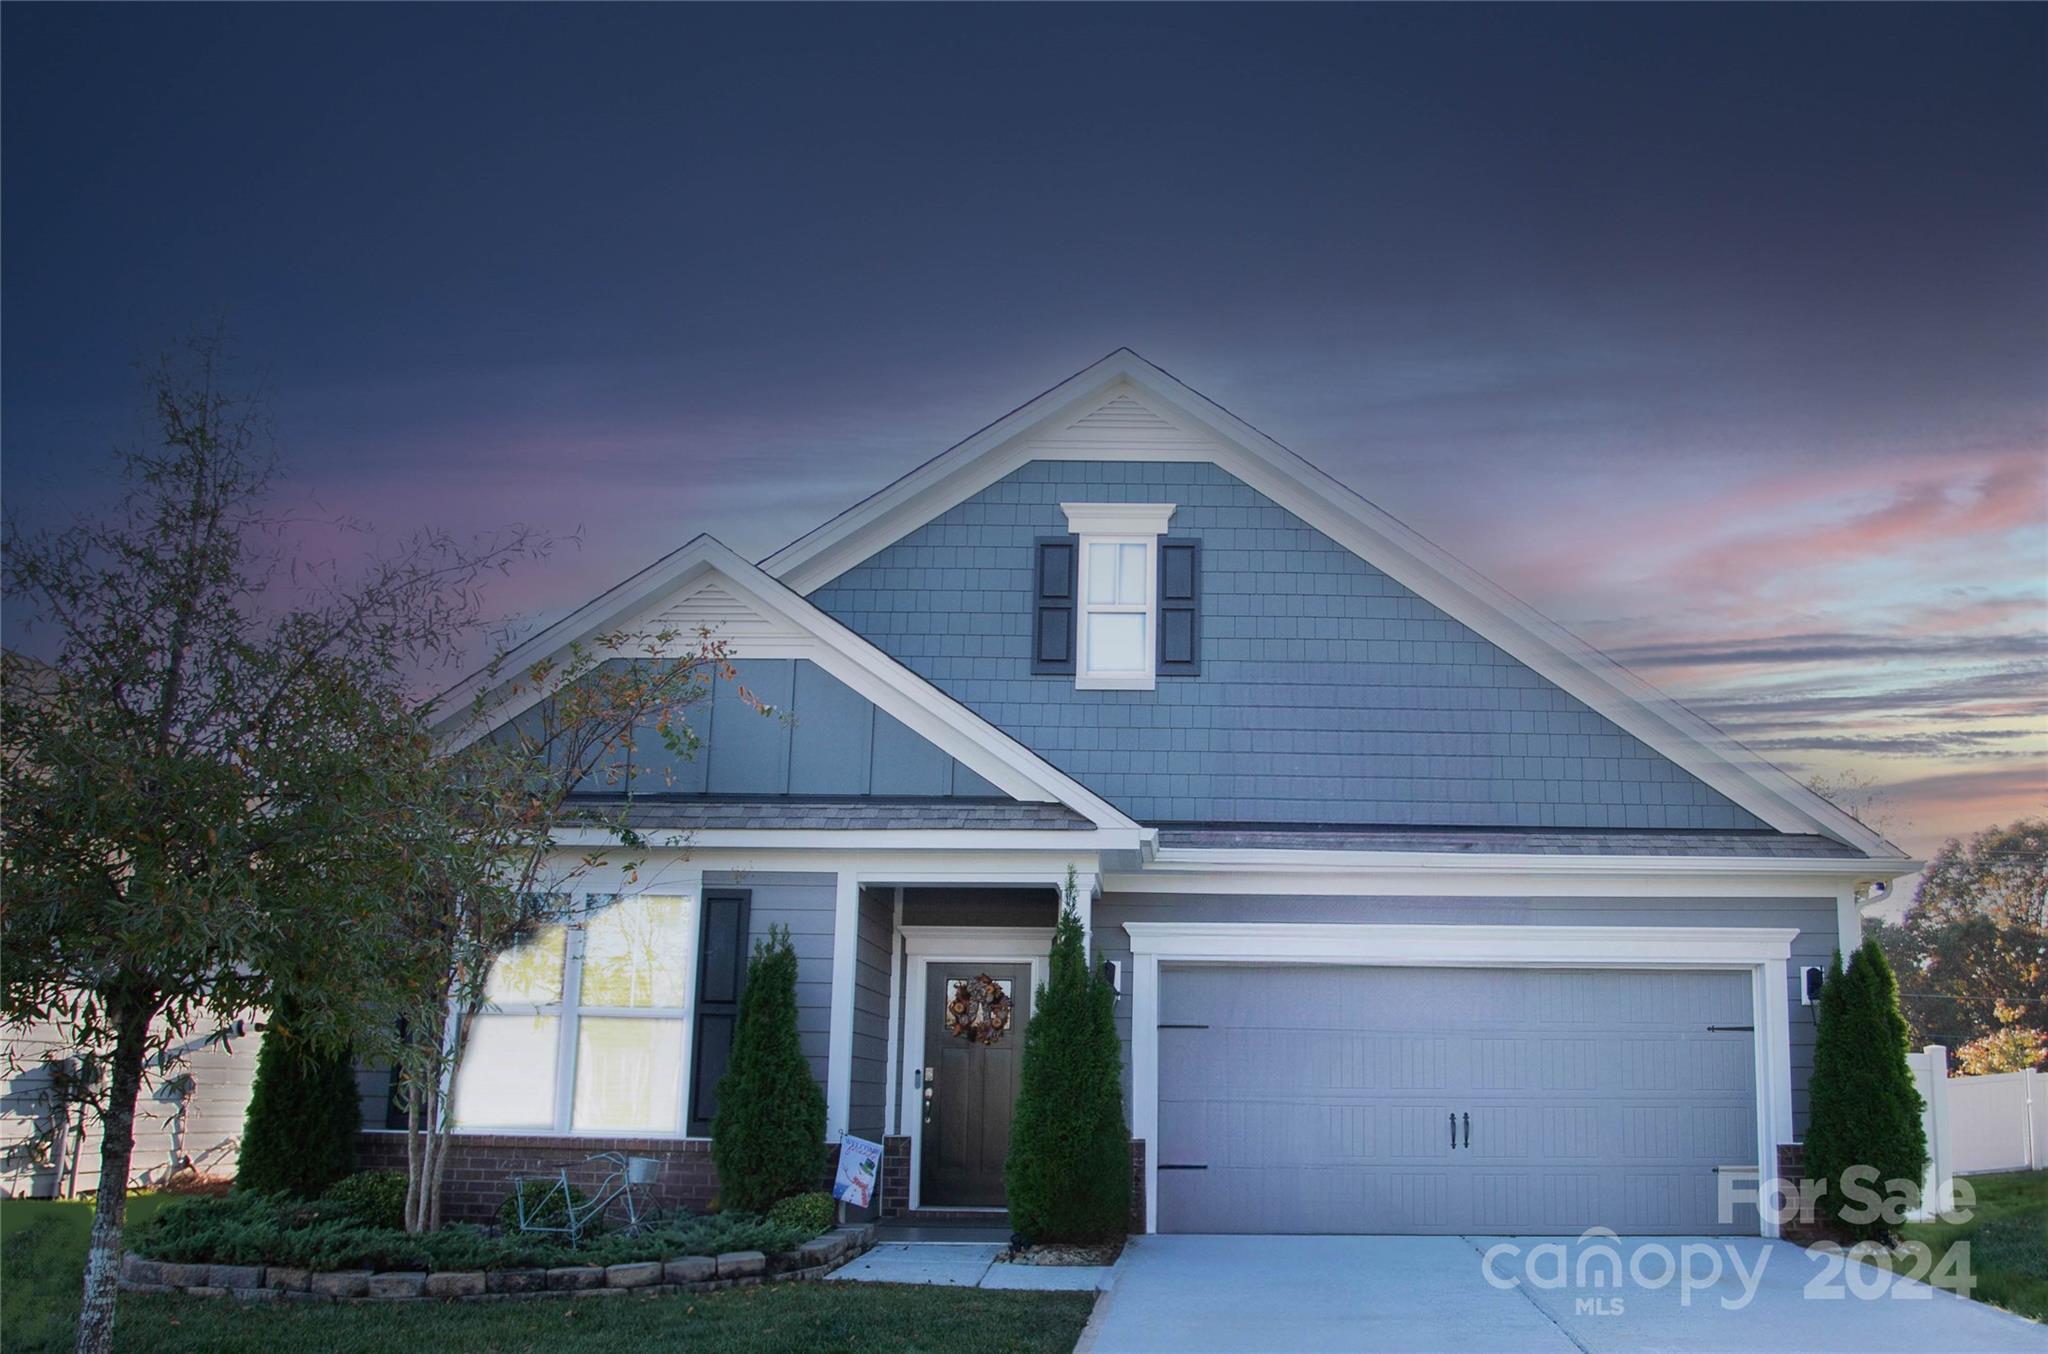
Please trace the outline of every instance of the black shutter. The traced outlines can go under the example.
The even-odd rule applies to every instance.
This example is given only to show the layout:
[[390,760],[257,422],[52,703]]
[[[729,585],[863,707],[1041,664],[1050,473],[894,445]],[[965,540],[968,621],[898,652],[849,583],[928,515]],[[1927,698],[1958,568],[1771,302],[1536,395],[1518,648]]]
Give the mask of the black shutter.
[[1158,669],[1159,676],[1191,676],[1199,674],[1199,609],[1200,579],[1199,542],[1193,539],[1165,538],[1159,542],[1158,618],[1159,622]]
[[691,1094],[688,1132],[693,1136],[708,1136],[717,1110],[716,1090],[728,1064],[749,955],[748,934],[750,893],[739,890],[718,890],[705,893],[700,930],[699,964],[692,1048]]
[[1074,674],[1075,668],[1076,541],[1070,536],[1041,538],[1036,542],[1034,624],[1031,672],[1035,674]]

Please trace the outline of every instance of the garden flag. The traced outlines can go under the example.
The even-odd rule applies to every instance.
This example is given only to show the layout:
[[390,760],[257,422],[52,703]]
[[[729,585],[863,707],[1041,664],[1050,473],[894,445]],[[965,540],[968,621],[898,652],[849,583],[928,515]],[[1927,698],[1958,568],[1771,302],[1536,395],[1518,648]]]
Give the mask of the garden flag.
[[834,1198],[858,1207],[869,1206],[877,1176],[882,1149],[881,1144],[846,1134],[842,1139],[838,1168],[832,1192]]

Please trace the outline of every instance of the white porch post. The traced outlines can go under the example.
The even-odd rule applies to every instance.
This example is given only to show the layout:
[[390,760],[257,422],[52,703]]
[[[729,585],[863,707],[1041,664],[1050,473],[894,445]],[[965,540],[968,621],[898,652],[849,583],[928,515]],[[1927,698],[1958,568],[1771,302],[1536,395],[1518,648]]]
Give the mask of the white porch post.
[[849,869],[838,872],[833,938],[830,1016],[828,1038],[827,1115],[826,1133],[828,1141],[837,1142],[847,1130],[851,1091],[852,1056],[859,906],[859,877]]
[[1083,934],[1084,958],[1088,964],[1093,965],[1092,928],[1092,903],[1099,884],[1099,875],[1092,871],[1077,871],[1075,875],[1075,902]]
[[1158,1033],[1160,964],[1157,956],[1134,945],[1131,985],[1132,1111],[1132,1136],[1145,1143],[1144,1230],[1147,1234],[1157,1232],[1158,1128]]

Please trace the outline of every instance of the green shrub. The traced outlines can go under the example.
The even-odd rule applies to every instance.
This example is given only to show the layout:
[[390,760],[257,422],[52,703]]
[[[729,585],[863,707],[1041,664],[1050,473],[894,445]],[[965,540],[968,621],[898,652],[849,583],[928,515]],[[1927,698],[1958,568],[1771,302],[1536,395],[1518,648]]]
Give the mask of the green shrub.
[[279,1000],[263,1036],[239,1156],[236,1187],[259,1193],[282,1191],[303,1198],[316,1198],[352,1171],[355,1140],[361,1126],[359,1091],[349,1051],[312,1047],[295,1035],[298,1007],[289,998]]
[[1121,1049],[1115,1026],[1113,989],[1089,966],[1070,873],[1064,903],[1052,943],[1048,981],[1039,989],[1025,1034],[1021,1075],[1004,1175],[1012,1230],[1031,1242],[1092,1242],[1121,1237],[1127,1232],[1130,1194],[1130,1149],[1121,1089]]
[[1892,1241],[1896,1223],[1881,1216],[1862,1216],[1871,1211],[1844,1189],[1844,1176],[1854,1167],[1869,1167],[1877,1173],[1867,1189],[1889,1196],[1889,1181],[1909,1181],[1916,1198],[1928,1161],[1920,1098],[1907,1061],[1908,1029],[1899,1008],[1896,979],[1875,937],[1865,940],[1846,969],[1838,951],[1822,989],[1812,1073],[1809,1082],[1810,1121],[1803,1151],[1806,1176],[1827,1184],[1819,1199],[1820,1209],[1845,1238]]
[[749,966],[728,1066],[718,1086],[712,1150],[724,1207],[744,1212],[760,1212],[784,1197],[814,1190],[823,1172],[825,1117],[824,1099],[802,1049],[798,1028],[796,989],[798,966],[787,928],[779,927],[755,947]]
[[684,1216],[654,1225],[636,1236],[614,1234],[588,1239],[573,1249],[563,1237],[534,1234],[493,1235],[476,1225],[454,1224],[432,1233],[411,1235],[397,1229],[367,1226],[328,1200],[310,1204],[283,1196],[242,1193],[222,1198],[193,1198],[171,1204],[133,1237],[135,1253],[154,1259],[186,1263],[266,1264],[326,1271],[345,1269],[449,1271],[623,1263],[743,1250],[788,1251],[814,1235],[816,1230],[749,1215],[723,1214],[699,1218]]
[[836,1224],[837,1204],[829,1193],[812,1192],[783,1198],[770,1207],[767,1216],[771,1223],[805,1231],[808,1237],[824,1232]]
[[402,1172],[368,1171],[345,1177],[329,1188],[322,1199],[345,1209],[350,1217],[366,1226],[402,1230],[407,1179]]
[[500,1224],[509,1231],[518,1231],[520,1222],[519,1205],[523,1195],[528,1225],[558,1229],[567,1225],[569,1204],[582,1205],[587,1197],[572,1184],[568,1185],[566,1196],[558,1179],[527,1179],[520,1181],[501,1203],[497,1211]]

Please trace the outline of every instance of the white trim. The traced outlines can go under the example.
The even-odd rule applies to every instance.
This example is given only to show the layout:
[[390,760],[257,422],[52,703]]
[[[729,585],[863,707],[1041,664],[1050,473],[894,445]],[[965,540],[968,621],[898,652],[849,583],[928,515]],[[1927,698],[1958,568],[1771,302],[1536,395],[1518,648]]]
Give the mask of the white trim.
[[1156,537],[1166,532],[1178,505],[1153,503],[1095,503],[1061,502],[1060,506],[1067,520],[1070,533],[1077,535]]
[[1841,890],[1837,895],[1838,947],[1846,959],[1861,943],[1863,918],[1856,887],[1852,885]]
[[[681,591],[714,576],[744,604],[803,633],[802,640],[734,638],[731,642],[732,657],[809,658],[875,705],[1018,801],[1064,803],[1102,828],[1139,832],[1139,825],[1115,807],[708,535],[700,535],[650,568],[512,650],[500,665],[494,690],[485,691],[492,673],[476,673],[443,694],[443,728],[455,748],[475,739],[542,700],[547,692],[533,683],[511,681],[538,660],[565,652],[569,646],[645,618]],[[485,717],[472,721],[469,710],[483,696]],[[694,645],[695,637],[684,637],[676,646],[680,654]]]
[[[1897,847],[1849,815],[1290,450],[1125,347],[1084,369],[763,561],[764,570],[806,594],[1032,459],[1100,458],[1100,448],[1064,447],[1036,435],[1071,423],[1093,406],[1127,394],[1185,432],[1210,440],[1206,457],[1472,629],[1780,832],[1824,832],[1881,860],[1903,856]],[[1197,453],[1178,441],[1159,455],[1185,461]]]
[[[583,891],[570,895],[560,923],[564,927],[563,972],[556,1002],[486,1003],[477,1016],[532,1016],[556,1019],[557,1037],[550,1125],[455,1125],[450,1131],[472,1135],[685,1140],[688,1136],[695,1007],[695,986],[703,911],[702,868],[664,876],[660,886]],[[674,1131],[639,1128],[576,1128],[573,1117],[582,1021],[615,1018],[680,1023],[677,1119]],[[679,1005],[664,1007],[585,1006],[581,993],[589,927],[598,913],[632,899],[681,899],[685,904]],[[455,1101],[452,1095],[445,1100],[452,1115]]]
[[1625,856],[1160,848],[1136,869],[1109,871],[1103,882],[1104,892],[1155,894],[1222,893],[1250,895],[1577,896],[1643,896],[1832,897],[1857,882],[1912,872],[1919,862],[1749,857]]
[[908,1120],[905,1126],[910,1142],[909,1209],[922,1208],[922,1096],[918,1075],[926,1065],[926,993],[931,963],[1029,964],[1031,971],[1031,1011],[1035,1013],[1036,993],[1046,980],[1053,928],[942,926],[898,926],[906,961],[905,1013],[904,1022],[906,1055],[914,1048],[915,1058],[906,1056],[898,1089]]
[[851,1092],[853,1033],[856,997],[860,887],[856,874],[842,871],[836,877],[836,884],[828,1036],[826,1141],[838,1142],[847,1131]]
[[[1146,1232],[1157,1230],[1158,1096],[1158,994],[1161,964],[1291,964],[1745,970],[1751,975],[1756,1077],[1758,1164],[1766,1179],[1775,1172],[1776,1144],[1792,1140],[1787,962],[1796,930],[1788,928],[1615,926],[1548,926],[1506,927],[1467,925],[1130,922],[1123,927],[1131,938],[1133,962],[1132,1027],[1133,1136],[1146,1142]],[[1758,1210],[1764,1236],[1777,1236],[1777,1222],[1767,1208]]]
[[[676,850],[806,849],[829,852],[985,852],[1011,854],[1034,852],[1065,858],[1105,851],[1136,852],[1157,836],[1153,829],[1111,830],[985,830],[963,829],[833,830],[807,828],[702,830],[650,828],[640,830],[649,847]],[[595,828],[557,829],[553,839],[562,848],[598,847],[625,850],[611,830]]]

